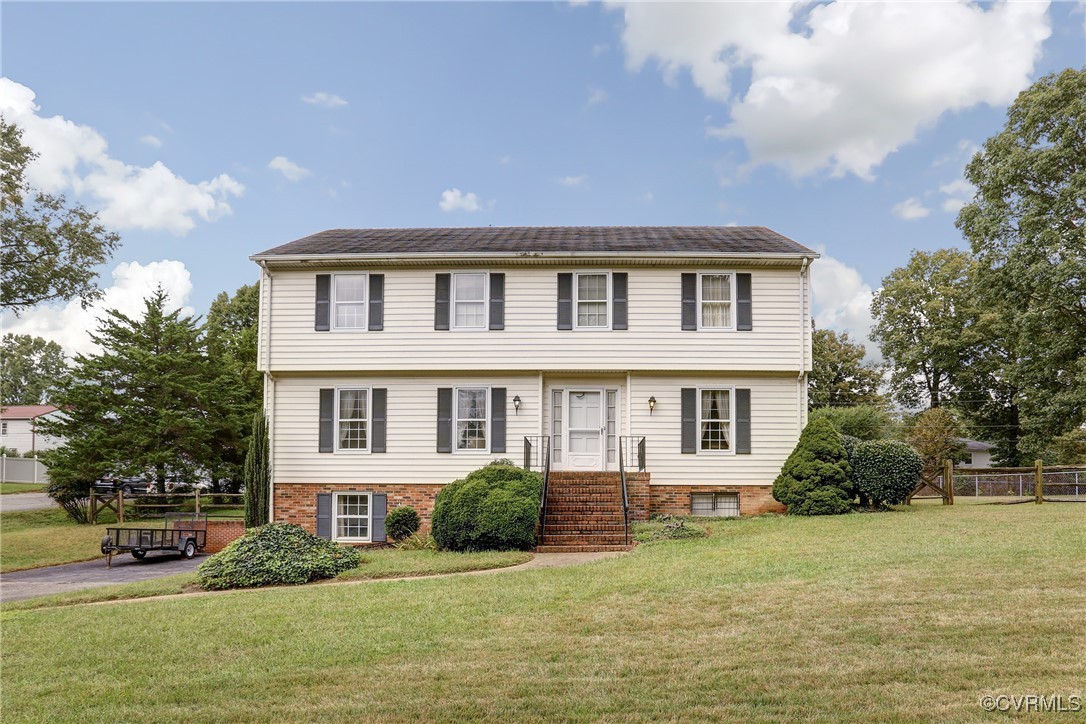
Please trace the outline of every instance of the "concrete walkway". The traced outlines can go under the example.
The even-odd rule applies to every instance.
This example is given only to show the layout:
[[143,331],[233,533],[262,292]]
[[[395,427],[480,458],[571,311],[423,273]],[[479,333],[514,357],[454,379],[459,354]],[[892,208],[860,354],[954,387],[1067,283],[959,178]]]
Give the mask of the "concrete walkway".
[[170,575],[194,571],[206,556],[198,556],[190,560],[180,555],[152,552],[141,562],[128,555],[113,556],[113,567],[108,569],[105,556],[95,560],[26,570],[0,574],[0,601],[8,602],[57,593],[70,592],[103,586],[148,580]]
[[15,493],[0,495],[0,512],[33,510],[50,508],[57,504],[45,493],[27,492],[29,493]]

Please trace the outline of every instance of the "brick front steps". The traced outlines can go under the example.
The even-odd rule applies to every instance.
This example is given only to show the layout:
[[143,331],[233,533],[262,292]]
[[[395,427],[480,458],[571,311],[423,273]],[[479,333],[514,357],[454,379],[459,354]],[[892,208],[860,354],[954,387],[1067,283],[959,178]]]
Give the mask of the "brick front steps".
[[535,549],[540,552],[576,552],[629,550],[622,504],[621,479],[619,473],[591,472],[552,472],[549,478],[542,544]]

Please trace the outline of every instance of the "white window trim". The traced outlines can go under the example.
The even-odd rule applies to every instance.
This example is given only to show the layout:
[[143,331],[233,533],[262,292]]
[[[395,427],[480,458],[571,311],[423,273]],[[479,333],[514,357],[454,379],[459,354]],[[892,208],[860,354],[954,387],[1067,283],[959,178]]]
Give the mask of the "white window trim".
[[[332,540],[344,542],[371,542],[373,529],[372,527],[373,519],[373,498],[372,494],[367,492],[347,491],[333,492],[331,526]],[[337,537],[338,521],[340,517],[338,513],[338,500],[340,496],[349,496],[363,496],[367,498],[367,536],[363,538],[355,537]],[[357,516],[347,516],[350,517],[359,517]]]
[[[572,288],[572,326],[574,331],[611,331],[613,318],[613,287],[612,272],[608,270],[583,270],[573,272]],[[579,314],[579,287],[578,278],[583,275],[603,275],[607,278],[605,283],[606,303],[606,326],[582,326],[578,324]],[[599,301],[597,300],[585,300],[589,301]]]
[[[489,455],[492,442],[491,432],[492,420],[491,385],[462,385],[453,388],[452,413],[452,453],[463,455]],[[486,436],[486,448],[481,450],[463,449],[458,448],[459,437],[458,430],[458,424],[460,420],[458,416],[458,396],[460,390],[485,390],[485,403],[484,407],[486,418],[485,432]]]
[[[697,277],[697,330],[709,332],[736,332],[737,318],[737,275],[734,271],[722,269],[710,271],[699,271]],[[722,327],[710,327],[702,325],[702,280],[704,276],[718,276],[720,275],[729,275],[730,281],[730,300],[731,308],[729,316],[731,322],[730,326]]]
[[[696,426],[697,449],[696,454],[711,456],[728,456],[735,455],[735,438],[736,412],[735,387],[726,385],[707,385],[697,387],[696,400]],[[701,448],[702,440],[701,425],[703,421],[702,412],[702,390],[710,391],[721,390],[729,390],[729,407],[730,415],[729,420],[730,450],[705,450]]]
[[[330,294],[330,331],[337,332],[368,332],[369,318],[370,276],[368,272],[344,272],[332,275]],[[352,304],[362,303],[363,307],[363,325],[358,327],[339,327],[336,322],[337,318],[336,309],[337,302],[336,295],[336,278],[347,276],[360,276],[365,277],[362,302],[348,302]]]
[[[490,284],[490,273],[486,271],[459,271],[450,273],[450,331],[477,332],[489,330]],[[483,299],[484,320],[482,326],[457,326],[456,321],[456,277],[462,275],[480,275],[484,276]],[[476,303],[478,300],[463,300]]]
[[[335,387],[334,408],[334,428],[333,428],[335,448],[335,453],[352,454],[370,454],[372,438],[372,405],[373,399],[372,388],[367,386],[350,386]],[[341,391],[366,391],[366,417],[364,421],[366,425],[366,448],[340,448],[340,395]]]

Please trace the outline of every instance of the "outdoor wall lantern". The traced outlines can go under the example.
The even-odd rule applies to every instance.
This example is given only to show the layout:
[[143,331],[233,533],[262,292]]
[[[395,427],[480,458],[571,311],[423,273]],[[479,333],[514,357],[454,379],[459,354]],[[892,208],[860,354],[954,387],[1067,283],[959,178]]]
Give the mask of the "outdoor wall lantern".
[[513,399],[513,403],[515,410],[515,414],[519,414],[519,409],[521,405],[521,398],[517,394]]
[[650,412],[650,417],[654,410],[657,402],[655,397],[651,396],[648,400],[648,405]]

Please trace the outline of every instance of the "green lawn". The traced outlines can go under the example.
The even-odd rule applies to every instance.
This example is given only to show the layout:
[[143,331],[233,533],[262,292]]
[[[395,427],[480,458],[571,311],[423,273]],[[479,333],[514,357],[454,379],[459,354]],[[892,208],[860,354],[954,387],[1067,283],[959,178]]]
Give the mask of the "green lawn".
[[582,566],[352,586],[319,585],[113,605],[2,612],[5,721],[90,721],[447,720],[473,718],[508,721],[689,719],[772,720],[972,720],[984,717],[978,701],[983,694],[1083,694],[1086,636],[1086,505],[916,506],[907,511],[814,519],[767,517],[714,523],[711,538],[645,544],[629,555]]
[[0,495],[5,494],[32,492],[43,492],[45,487],[43,484],[25,483],[12,483],[6,482],[0,484]]
[[523,563],[531,559],[530,553],[516,551],[504,552],[455,553],[427,550],[400,550],[392,548],[364,550],[361,566],[338,575],[339,580],[374,579],[408,576],[420,576],[499,568]]

